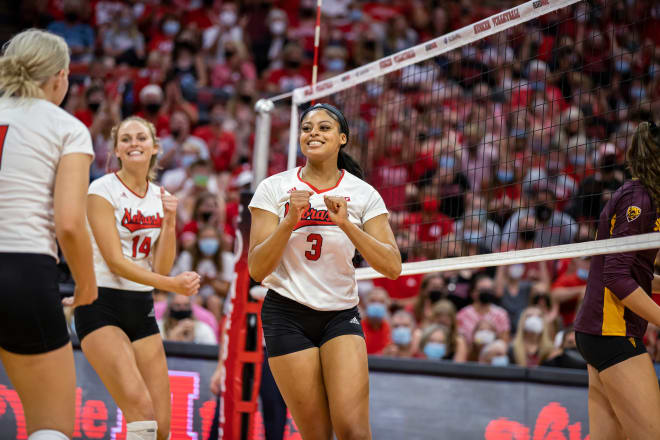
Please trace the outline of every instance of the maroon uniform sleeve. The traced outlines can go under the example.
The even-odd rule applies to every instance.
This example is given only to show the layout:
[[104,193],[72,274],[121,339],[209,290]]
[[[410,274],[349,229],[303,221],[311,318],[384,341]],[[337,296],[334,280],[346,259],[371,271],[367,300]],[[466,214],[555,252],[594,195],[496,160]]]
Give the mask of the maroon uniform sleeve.
[[[610,238],[629,236],[650,232],[648,226],[650,217],[655,217],[649,195],[644,191],[634,190],[622,195],[616,203],[615,219]],[[617,253],[605,255],[603,269],[603,281],[605,286],[621,300],[626,297],[639,287],[639,283],[633,278],[631,269],[635,263],[636,253],[632,252]]]

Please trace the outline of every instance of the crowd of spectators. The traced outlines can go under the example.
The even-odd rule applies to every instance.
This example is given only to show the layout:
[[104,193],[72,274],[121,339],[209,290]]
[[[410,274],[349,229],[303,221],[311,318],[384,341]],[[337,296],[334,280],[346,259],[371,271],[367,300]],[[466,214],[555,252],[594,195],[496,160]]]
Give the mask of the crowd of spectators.
[[[404,261],[416,261],[593,240],[599,210],[625,179],[624,153],[635,124],[660,115],[660,4],[651,0],[595,0],[576,4],[333,97],[349,116],[352,136],[349,151],[363,163],[368,179],[383,195]],[[110,129],[124,117],[135,113],[154,123],[161,141],[158,182],[179,198],[179,251],[174,271],[197,270],[203,277],[201,292],[192,302],[163,292],[156,311],[163,335],[169,339],[213,343],[225,298],[233,275],[233,247],[240,191],[250,184],[256,100],[307,85],[311,79],[316,0],[93,0],[22,1],[23,24],[46,28],[64,37],[72,49],[71,86],[64,107],[90,127],[96,155],[91,178],[97,178],[115,167],[110,144]],[[579,365],[571,324],[584,290],[589,258],[456,271],[359,283],[368,353],[506,365]],[[516,4],[508,1],[336,0],[324,2],[319,70],[321,80],[460,28]],[[279,105],[273,111],[268,173],[285,170],[289,125],[289,106]],[[655,329],[649,331],[650,350],[660,359]]]

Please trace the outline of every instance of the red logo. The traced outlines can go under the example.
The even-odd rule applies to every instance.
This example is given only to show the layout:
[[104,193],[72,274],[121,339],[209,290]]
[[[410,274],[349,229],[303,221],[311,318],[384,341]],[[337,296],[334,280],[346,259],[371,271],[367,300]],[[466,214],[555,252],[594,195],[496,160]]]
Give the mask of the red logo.
[[[316,225],[325,226],[329,226],[336,225],[331,221],[327,210],[319,210],[310,207],[302,213],[301,218],[295,226],[294,231],[303,227]],[[285,211],[284,215],[286,216],[289,211],[289,204],[288,201],[285,205]]]
[[295,191],[296,191],[296,187],[295,187],[291,188],[291,189],[287,191],[287,193],[291,193]]
[[488,30],[492,28],[488,20],[482,22],[474,24],[474,31],[475,35]]
[[120,224],[131,232],[143,229],[160,228],[162,223],[162,218],[159,212],[155,215],[146,216],[139,210],[133,215],[131,210],[125,208],[125,212]]
[[379,67],[382,69],[392,66],[393,63],[391,58],[388,58],[379,62]]
[[396,63],[400,63],[404,61],[415,57],[415,52],[414,50],[410,50],[403,53],[394,56],[394,60]]
[[520,18],[520,14],[518,8],[515,9],[511,11],[507,11],[497,16],[492,19],[495,26],[498,26],[515,19]]
[[543,408],[538,415],[532,436],[530,436],[530,428],[518,422],[509,420],[505,418],[501,418],[491,421],[486,428],[485,435],[485,440],[520,440],[543,439],[564,440],[589,440],[588,434],[584,439],[582,437],[581,423],[577,422],[573,424],[569,424],[570,418],[568,411],[560,404],[556,402],[551,402]]

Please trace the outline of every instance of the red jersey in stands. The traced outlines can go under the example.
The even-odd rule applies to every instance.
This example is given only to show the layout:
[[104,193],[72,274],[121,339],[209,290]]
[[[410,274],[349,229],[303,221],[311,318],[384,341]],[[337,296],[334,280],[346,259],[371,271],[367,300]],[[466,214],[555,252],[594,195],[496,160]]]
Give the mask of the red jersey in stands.
[[379,327],[372,326],[369,320],[366,318],[361,320],[368,354],[381,354],[384,348],[390,344],[391,340],[391,331],[389,323],[385,320],[382,320]]

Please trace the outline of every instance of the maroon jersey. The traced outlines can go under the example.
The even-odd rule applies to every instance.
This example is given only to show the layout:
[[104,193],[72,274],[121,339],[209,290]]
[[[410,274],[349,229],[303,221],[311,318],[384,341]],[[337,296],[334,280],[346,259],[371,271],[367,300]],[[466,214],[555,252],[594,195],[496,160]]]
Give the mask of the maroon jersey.
[[[621,301],[640,286],[650,297],[652,293],[653,265],[658,249],[600,255],[592,257],[584,301],[578,313],[575,323],[575,330],[595,335],[636,337],[642,338],[646,330],[647,321],[637,315],[623,305]],[[620,189],[616,191],[601,213],[597,231],[597,240],[647,233],[660,230],[660,224],[654,203],[647,190],[639,181],[633,180],[625,183]]]

